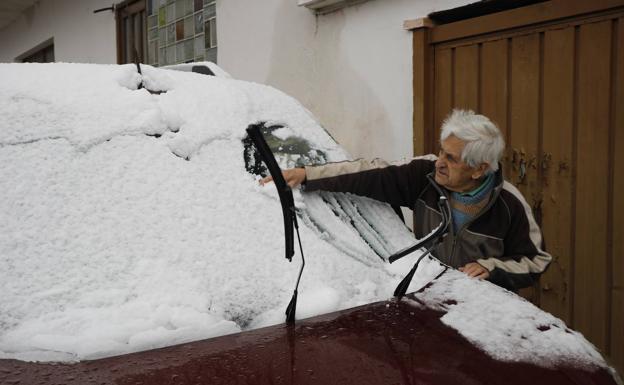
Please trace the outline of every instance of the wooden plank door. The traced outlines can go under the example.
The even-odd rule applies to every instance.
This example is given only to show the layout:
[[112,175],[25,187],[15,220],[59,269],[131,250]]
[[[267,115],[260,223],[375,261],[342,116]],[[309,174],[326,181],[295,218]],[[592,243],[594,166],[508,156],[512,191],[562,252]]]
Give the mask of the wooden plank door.
[[[454,108],[472,109],[489,117],[498,125],[506,139],[507,147],[503,161],[504,174],[525,196],[542,228],[547,250],[554,255],[553,263],[541,279],[539,286],[523,293],[528,298],[581,332],[600,349],[611,357],[621,372],[624,368],[624,193],[624,87],[624,2],[620,8],[528,26],[480,35],[471,35],[477,22],[468,24],[465,38],[449,27],[437,35],[433,29],[432,119],[434,124],[429,135],[438,138],[440,125],[447,114]],[[452,36],[452,39],[435,41],[436,36]]]

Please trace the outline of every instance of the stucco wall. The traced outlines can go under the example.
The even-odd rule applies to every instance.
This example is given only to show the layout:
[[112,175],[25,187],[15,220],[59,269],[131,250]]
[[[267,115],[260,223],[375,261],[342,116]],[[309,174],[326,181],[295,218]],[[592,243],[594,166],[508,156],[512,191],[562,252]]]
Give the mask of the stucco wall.
[[92,10],[112,6],[113,0],[41,0],[28,9],[15,21],[0,30],[0,62],[14,62],[15,58],[49,39],[54,38],[55,61],[67,62],[100,63],[116,63],[115,23],[114,14],[110,11],[94,14]]
[[403,21],[423,17],[435,10],[451,8],[471,2],[463,0],[373,0],[325,15],[316,15],[306,8],[297,6],[297,0],[265,0],[258,2],[243,0],[217,0],[219,65],[236,78],[269,84],[295,97],[311,110],[329,132],[355,157],[380,157],[390,160],[412,156],[412,48],[411,32],[403,30]]

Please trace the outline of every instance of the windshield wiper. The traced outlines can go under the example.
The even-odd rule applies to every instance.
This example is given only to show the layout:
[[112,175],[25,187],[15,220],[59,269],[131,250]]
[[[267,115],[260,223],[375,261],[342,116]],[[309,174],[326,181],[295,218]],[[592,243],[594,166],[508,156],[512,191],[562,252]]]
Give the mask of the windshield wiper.
[[283,177],[282,172],[270,148],[266,142],[261,132],[262,124],[251,124],[246,130],[249,136],[267,167],[272,177],[278,192],[282,209],[284,223],[285,241],[285,256],[291,263],[294,252],[294,245],[293,226],[297,233],[298,240],[302,261],[292,299],[286,309],[286,322],[290,324],[294,323],[297,303],[298,287],[305,264],[305,261],[299,233],[292,190],[285,181]]
[[405,278],[399,283],[394,292],[394,296],[400,299],[404,296],[411,282],[420,262],[425,256],[430,255],[431,251],[439,244],[447,233],[451,222],[451,209],[447,198],[443,191],[437,184],[433,178],[432,173],[426,176],[439,195],[438,207],[442,216],[442,222],[433,232],[415,244],[399,251],[388,258],[388,262],[392,263],[401,258],[421,248],[426,248],[426,251],[421,255]]

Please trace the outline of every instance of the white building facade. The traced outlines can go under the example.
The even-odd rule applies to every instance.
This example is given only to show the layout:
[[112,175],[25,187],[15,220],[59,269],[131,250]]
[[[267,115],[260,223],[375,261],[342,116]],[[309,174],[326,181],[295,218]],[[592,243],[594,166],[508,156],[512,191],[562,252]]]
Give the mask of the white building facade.
[[[335,8],[329,13],[320,13],[314,9],[322,0],[217,0],[210,5],[216,8],[216,34],[212,30],[210,47],[218,46],[217,64],[236,78],[271,85],[296,98],[317,117],[326,129],[355,157],[379,157],[390,160],[412,156],[412,34],[403,28],[403,21],[424,17],[431,12],[468,4],[466,0],[386,0],[348,1],[324,0]],[[10,20],[0,24],[0,62],[18,62],[52,44],[54,61],[98,63],[106,64],[118,62],[115,15],[111,10],[94,13],[97,9],[111,7],[110,0],[40,0],[36,1],[7,1],[30,5]],[[159,9],[178,7],[176,1],[187,3],[185,15],[165,21],[168,27],[200,13],[191,9],[194,0],[147,0],[147,20],[144,27],[145,39],[157,39]],[[198,44],[203,36],[198,26],[189,36],[188,29],[181,36]],[[202,58],[200,51],[195,50],[194,59]],[[167,36],[161,34],[159,42]],[[147,62],[155,59],[152,54]]]
[[[52,45],[54,46],[54,61],[111,64],[117,62],[116,51],[115,19],[112,11],[97,13],[93,13],[94,10],[111,6],[111,1],[101,0],[41,0],[37,1],[27,0],[3,0],[5,9],[0,8],[0,16],[3,10],[14,17],[4,19],[4,23],[0,25],[0,62],[18,62],[32,54]],[[16,3],[13,7],[10,3]]]

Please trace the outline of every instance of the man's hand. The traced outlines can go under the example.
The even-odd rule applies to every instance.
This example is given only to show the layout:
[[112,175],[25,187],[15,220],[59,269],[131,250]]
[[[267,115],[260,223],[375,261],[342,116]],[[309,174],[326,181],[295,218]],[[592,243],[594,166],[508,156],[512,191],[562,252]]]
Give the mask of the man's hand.
[[[305,182],[306,178],[306,173],[305,168],[295,168],[291,169],[283,170],[282,174],[287,184],[292,188],[293,188]],[[265,185],[265,184],[273,181],[273,179],[270,175],[260,180],[260,185]]]
[[459,271],[462,271],[470,277],[481,279],[487,279],[490,275],[488,270],[477,262],[471,262],[462,267],[459,268]]

